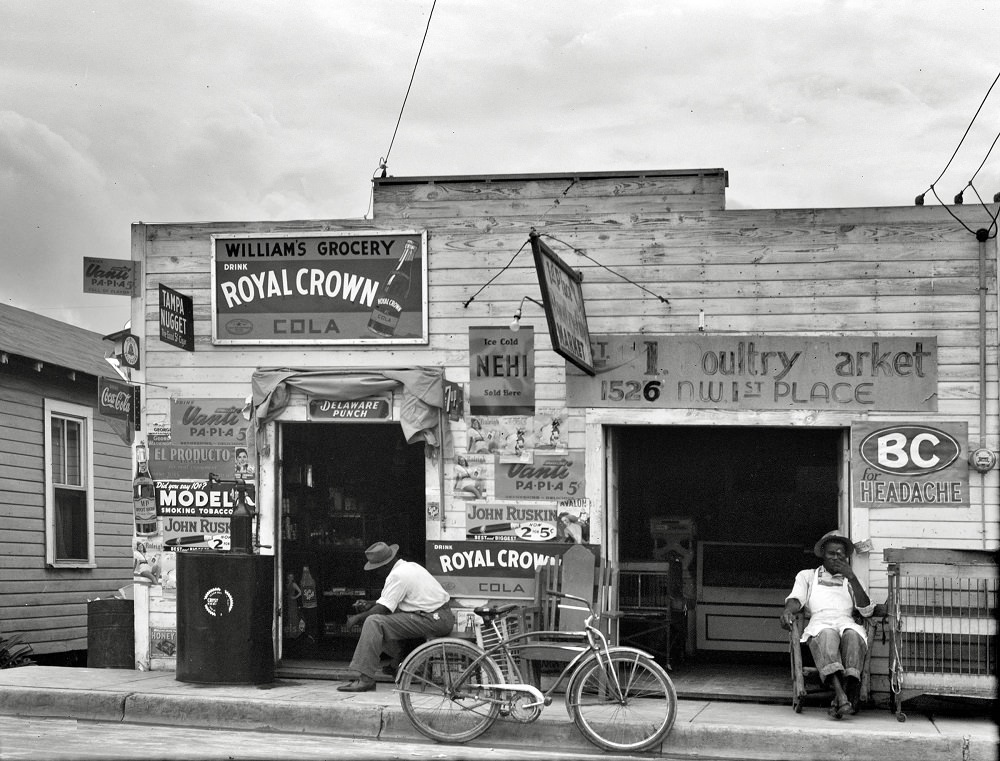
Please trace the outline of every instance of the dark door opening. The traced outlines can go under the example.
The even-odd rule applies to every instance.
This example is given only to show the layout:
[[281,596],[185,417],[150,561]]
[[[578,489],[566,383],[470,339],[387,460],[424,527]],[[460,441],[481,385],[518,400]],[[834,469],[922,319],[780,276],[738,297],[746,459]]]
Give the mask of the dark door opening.
[[[380,590],[371,586],[370,574],[364,572],[364,550],[377,540],[400,545],[401,556],[422,560],[425,549],[424,444],[407,445],[399,425],[371,423],[286,423],[281,425],[282,447],[281,562],[282,572],[283,660],[349,661],[358,638],[358,632],[346,629],[345,620],[355,599],[376,599]],[[303,593],[301,600],[292,601],[293,581]],[[310,579],[314,590],[315,606],[308,602]]]
[[[839,484],[842,431],[835,429],[737,427],[623,426],[614,428],[618,489],[618,554],[622,572],[622,596],[628,580],[642,577],[647,587],[662,573],[669,602],[664,611],[671,625],[655,631],[659,640],[634,642],[659,652],[673,668],[686,663],[757,662],[787,665],[787,640],[776,620],[796,572],[813,564],[812,545],[819,536],[838,525]],[[620,634],[627,641],[632,636],[628,616],[622,619]],[[633,627],[648,631],[654,627],[640,617]]]

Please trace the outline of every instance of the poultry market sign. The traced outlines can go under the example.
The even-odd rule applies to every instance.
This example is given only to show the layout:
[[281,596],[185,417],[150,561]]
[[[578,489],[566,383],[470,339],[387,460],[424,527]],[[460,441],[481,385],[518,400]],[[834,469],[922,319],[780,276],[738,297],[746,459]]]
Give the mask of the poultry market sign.
[[596,375],[592,377],[568,365],[566,373],[568,406],[591,407],[751,410],[937,411],[938,355],[936,337],[748,335],[683,335],[671,336],[593,335],[592,340]]

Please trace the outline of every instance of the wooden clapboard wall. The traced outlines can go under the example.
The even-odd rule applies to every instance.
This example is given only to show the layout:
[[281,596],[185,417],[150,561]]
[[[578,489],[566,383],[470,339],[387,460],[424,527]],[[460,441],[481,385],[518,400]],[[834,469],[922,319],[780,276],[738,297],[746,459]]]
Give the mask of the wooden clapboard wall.
[[[935,335],[939,350],[939,411],[920,420],[967,421],[971,447],[980,442],[979,394],[987,395],[986,445],[997,450],[997,252],[995,239],[988,242],[985,259],[987,382],[984,389],[979,380],[980,322],[980,250],[974,234],[943,208],[916,207],[725,211],[723,173],[693,178],[570,178],[541,182],[534,179],[483,182],[376,180],[375,213],[380,222],[429,220],[434,329],[452,337],[462,347],[468,324],[502,323],[524,295],[539,297],[530,252],[525,252],[466,308],[463,303],[508,263],[533,226],[568,264],[584,272],[584,294],[591,333],[696,333],[702,309],[708,332]],[[868,557],[872,599],[884,601],[889,587],[881,549],[896,546],[996,548],[998,537],[998,492],[996,471],[984,479],[970,474],[971,508],[900,508],[869,512],[866,530],[877,550]],[[540,404],[564,401],[563,365],[549,350],[540,309],[535,320]],[[995,207],[952,207],[971,230],[988,226]],[[575,248],[671,301],[668,306],[577,253]],[[582,411],[570,410],[569,446],[582,447]],[[875,673],[886,674],[888,653],[877,647]],[[754,413],[735,413],[733,423],[753,423]],[[884,419],[912,420],[914,415],[886,413]],[[888,689],[883,679],[875,689]]]
[[[523,296],[540,297],[527,235],[534,227],[569,265],[583,272],[586,307],[592,333],[695,333],[703,310],[708,332],[870,335],[935,335],[939,350],[939,412],[919,419],[968,422],[970,442],[979,443],[979,395],[987,397],[987,446],[998,449],[996,240],[986,243],[986,340],[988,379],[984,389],[979,382],[980,250],[973,234],[951,216],[953,212],[973,230],[990,224],[983,207],[911,207],[815,209],[726,210],[728,175],[721,169],[682,171],[497,176],[376,178],[373,182],[373,219],[133,226],[133,257],[144,260],[144,298],[132,324],[143,326],[147,381],[162,385],[147,388],[147,413],[168,420],[170,395],[238,397],[248,394],[250,374],[259,366],[445,366],[448,380],[469,382],[468,327],[507,325]],[[427,229],[430,343],[426,346],[345,348],[211,346],[210,235],[402,228]],[[888,546],[998,546],[998,494],[996,470],[984,479],[970,475],[971,508],[920,508],[871,511],[868,532],[877,550],[870,555],[872,597],[884,600],[886,585],[881,549]],[[522,324],[535,326],[537,407],[565,406],[565,362],[551,350],[542,309],[526,301]],[[156,341],[158,282],[194,297],[196,353],[187,353]],[[444,494],[445,529],[428,524],[428,537],[464,538],[464,505]],[[570,410],[565,431],[569,448],[585,447],[584,411]],[[624,280],[622,274],[669,300],[669,305]],[[754,422],[754,414],[733,413],[733,424]],[[457,442],[464,440],[464,421],[451,424]],[[912,420],[913,415],[886,412],[884,419]]]
[[[728,178],[723,170],[654,173],[452,178],[381,178],[374,180],[373,219],[134,226],[136,258],[144,258],[145,310],[134,323],[144,323],[147,379],[171,390],[148,389],[147,412],[167,418],[169,395],[237,397],[247,395],[250,374],[257,366],[361,366],[442,365],[451,381],[468,382],[468,328],[472,325],[506,326],[523,296],[540,297],[527,235],[535,227],[555,251],[583,273],[586,307],[592,333],[683,333],[696,331],[702,309],[708,331],[807,333],[936,335],[939,348],[939,410],[934,419],[968,421],[970,441],[979,441],[979,243],[945,209],[929,207],[757,210],[726,211],[723,199]],[[403,228],[428,230],[430,341],[427,347],[213,347],[211,343],[209,235]],[[981,543],[982,516],[974,509],[941,513],[933,508],[884,511],[871,519],[872,539],[935,545]],[[157,283],[161,282],[194,298],[196,352],[188,353],[157,341]],[[564,361],[551,350],[542,309],[526,301],[522,324],[535,326],[538,407],[565,404]],[[987,259],[988,446],[997,448],[997,389],[996,246],[991,239]],[[996,542],[997,497],[986,482],[988,541]],[[568,446],[583,447],[583,418],[580,412],[567,421]],[[952,208],[974,229],[984,223],[986,212],[971,206]],[[670,299],[667,305],[622,279],[617,272]],[[970,482],[974,506],[984,497],[977,474]],[[615,271],[605,270],[572,249],[576,248]]]
[[[97,374],[114,375],[103,359],[105,347],[99,334],[5,305],[0,305],[2,368],[0,372],[0,637],[21,634],[36,655],[44,655],[87,649],[87,600],[113,597],[118,589],[132,582],[132,559],[130,544],[133,526],[131,490],[131,450],[97,412]],[[93,408],[94,542],[95,568],[51,568],[46,566],[44,405],[47,398]]]

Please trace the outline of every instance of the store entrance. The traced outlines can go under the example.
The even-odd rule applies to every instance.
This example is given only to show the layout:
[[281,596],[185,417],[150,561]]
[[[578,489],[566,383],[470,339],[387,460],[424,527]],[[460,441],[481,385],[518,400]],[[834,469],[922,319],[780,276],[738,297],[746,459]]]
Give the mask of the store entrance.
[[346,629],[345,620],[355,599],[377,599],[379,591],[364,570],[364,550],[377,540],[400,545],[401,556],[422,561],[425,549],[424,444],[407,445],[399,425],[387,423],[282,423],[281,427],[281,549],[282,661],[349,662],[358,638],[358,631]]
[[[701,688],[684,690],[688,694],[718,694],[749,689],[735,678],[741,666],[754,672],[758,691],[767,668],[774,667],[781,699],[787,699],[787,636],[778,624],[778,616],[797,571],[819,563],[811,552],[817,538],[837,525],[841,495],[843,431],[836,429],[738,427],[620,426],[612,429],[618,488],[617,516],[621,606],[626,613],[620,624],[620,639],[652,650],[674,671],[680,690],[687,674],[689,689],[696,680]],[[647,598],[633,601],[629,591],[641,582]],[[659,599],[648,597],[653,589],[660,590]],[[625,609],[635,601],[635,616]]]

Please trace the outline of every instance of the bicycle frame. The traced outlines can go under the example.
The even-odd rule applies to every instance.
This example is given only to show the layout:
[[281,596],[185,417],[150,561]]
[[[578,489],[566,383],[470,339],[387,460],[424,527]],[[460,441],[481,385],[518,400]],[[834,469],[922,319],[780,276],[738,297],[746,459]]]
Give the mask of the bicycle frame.
[[[584,607],[560,604],[560,608],[585,611],[589,613],[584,623],[584,629],[576,632],[566,632],[547,630],[521,633],[507,638],[502,637],[495,618],[489,622],[500,642],[485,650],[454,680],[461,686],[482,661],[499,653],[514,666],[522,683],[497,685],[475,685],[482,688],[529,693],[535,701],[522,707],[532,708],[550,704],[552,694],[573,672],[584,659],[594,653],[606,663],[610,663],[610,649],[606,637],[592,622],[598,617],[587,600],[570,594],[550,591],[553,596],[579,601]],[[568,640],[567,645],[555,643],[534,643],[533,647],[556,652],[565,650],[574,637],[587,642],[587,647],[583,649],[566,665],[550,687],[543,693],[532,685],[523,684],[523,676],[511,657],[511,653],[518,651],[520,641],[527,645],[530,638],[558,636]],[[615,681],[615,689],[621,696],[621,686],[616,672],[612,669]]]

